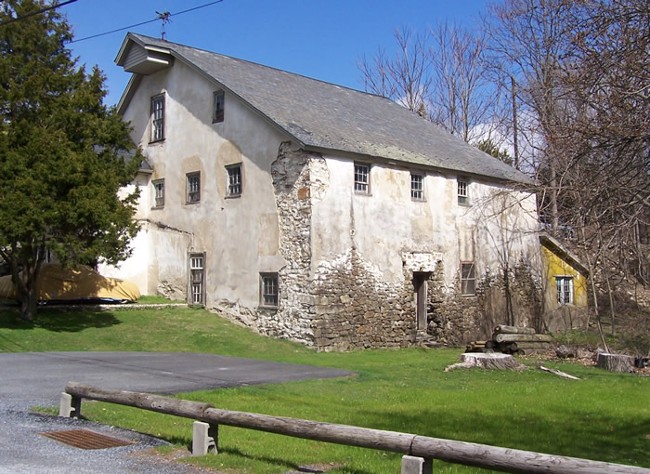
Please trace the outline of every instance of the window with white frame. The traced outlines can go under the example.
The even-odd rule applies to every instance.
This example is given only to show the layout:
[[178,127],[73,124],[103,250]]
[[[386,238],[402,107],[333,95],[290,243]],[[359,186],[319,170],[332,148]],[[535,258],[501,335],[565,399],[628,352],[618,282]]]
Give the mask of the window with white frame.
[[213,123],[219,123],[224,121],[225,115],[225,94],[223,90],[213,92],[213,115],[212,119]]
[[267,307],[277,307],[279,298],[279,290],[278,273],[260,273],[260,305]]
[[151,142],[163,141],[165,137],[165,94],[159,94],[151,97]]
[[461,276],[460,280],[461,286],[461,295],[476,295],[476,286],[475,267],[474,262],[461,262]]
[[420,201],[424,200],[424,189],[423,185],[424,181],[424,176],[420,174],[411,173],[410,178],[411,176],[411,199]]
[[193,172],[186,175],[187,184],[186,182],[186,203],[198,203],[200,200],[200,188],[201,190],[200,181],[200,172]]
[[573,304],[574,298],[573,299],[574,291],[574,284],[572,276],[556,276],[557,301],[560,305]]
[[154,196],[154,208],[160,208],[164,207],[165,197],[165,184],[164,179],[157,179],[152,182],[153,186]]
[[356,193],[370,194],[370,165],[366,164],[358,163],[354,163],[354,189]]
[[226,167],[228,183],[227,181],[227,197],[240,197],[242,193],[243,188],[242,177],[242,164],[237,164],[235,165],[231,165]]
[[457,184],[458,204],[463,205],[469,205],[469,182],[462,179],[458,179]]
[[190,288],[188,300],[188,304],[199,305],[204,305],[205,269],[205,254],[199,253],[194,253],[189,255],[190,273]]

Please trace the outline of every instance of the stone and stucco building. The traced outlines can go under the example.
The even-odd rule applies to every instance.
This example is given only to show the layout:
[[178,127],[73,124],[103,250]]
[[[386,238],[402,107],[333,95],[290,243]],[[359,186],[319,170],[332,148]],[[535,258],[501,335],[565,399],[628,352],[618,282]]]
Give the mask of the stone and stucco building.
[[133,75],[119,105],[119,112],[132,124],[134,141],[142,147],[148,166],[137,179],[142,191],[137,216],[143,227],[134,244],[134,256],[112,272],[135,281],[145,295],[159,293],[212,308],[265,334],[288,338],[325,350],[408,345],[425,335],[440,342],[458,343],[488,335],[499,322],[542,327],[540,296],[541,258],[534,196],[522,190],[527,177],[509,166],[477,150],[389,100],[252,63],[141,35],[127,34],[116,62]]

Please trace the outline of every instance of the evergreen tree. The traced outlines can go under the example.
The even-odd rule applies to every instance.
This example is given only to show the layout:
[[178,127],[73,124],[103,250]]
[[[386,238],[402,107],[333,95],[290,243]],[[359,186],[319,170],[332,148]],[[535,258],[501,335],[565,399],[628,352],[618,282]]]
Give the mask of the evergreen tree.
[[482,151],[512,166],[513,165],[513,161],[512,157],[508,154],[507,150],[499,148],[491,139],[487,138],[478,141],[475,146]]
[[89,263],[101,260],[114,263],[128,256],[130,240],[139,228],[132,218],[138,192],[120,193],[134,178],[142,159],[139,151],[134,154],[128,128],[113,108],[104,107],[104,77],[96,67],[89,75],[76,61],[65,46],[72,38],[70,27],[55,9],[35,14],[50,5],[40,0],[5,0],[0,6],[0,254],[8,264],[21,306],[21,318],[31,320],[36,316],[37,300],[36,281],[48,251],[64,264]]

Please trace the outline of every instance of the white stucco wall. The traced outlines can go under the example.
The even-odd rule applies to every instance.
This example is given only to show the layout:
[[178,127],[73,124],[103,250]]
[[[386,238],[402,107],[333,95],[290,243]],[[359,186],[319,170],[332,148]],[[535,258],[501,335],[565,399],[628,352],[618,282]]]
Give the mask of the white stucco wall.
[[[224,123],[212,123],[213,92],[221,88],[178,60],[173,67],[143,78],[134,96],[124,111],[124,118],[132,124],[134,141],[139,144],[154,171],[144,189],[137,217],[143,224],[143,230],[134,242],[135,250],[133,257],[120,266],[120,277],[134,277],[143,294],[154,294],[162,290],[168,293],[174,288],[179,295],[186,290],[188,282],[188,254],[206,252],[206,301],[208,305],[224,300],[254,309],[259,303],[258,272],[276,272],[285,264],[278,252],[278,234],[277,213],[270,175],[271,163],[276,159],[279,146],[284,137],[242,101],[226,92],[226,110]],[[165,92],[165,141],[150,144],[150,97]],[[227,174],[225,166],[242,163],[243,191],[240,198],[226,198]],[[186,173],[201,172],[201,200],[194,204],[186,204]],[[165,204],[163,208],[152,208],[154,190],[151,181],[165,178]]]
[[399,284],[403,283],[403,253],[426,253],[443,256],[446,281],[450,286],[457,277],[460,261],[475,261],[478,274],[487,270],[496,271],[506,257],[512,263],[517,257],[533,258],[538,250],[534,196],[508,190],[502,186],[469,179],[470,204],[466,206],[458,204],[456,175],[412,170],[419,174],[424,174],[424,201],[412,200],[410,194],[410,169],[396,166],[377,164],[371,165],[370,194],[363,194],[354,192],[354,160],[331,156],[326,158],[329,185],[314,199],[313,212],[312,268],[316,269],[320,263],[338,258],[354,246],[360,253],[366,262],[374,266],[388,282]]

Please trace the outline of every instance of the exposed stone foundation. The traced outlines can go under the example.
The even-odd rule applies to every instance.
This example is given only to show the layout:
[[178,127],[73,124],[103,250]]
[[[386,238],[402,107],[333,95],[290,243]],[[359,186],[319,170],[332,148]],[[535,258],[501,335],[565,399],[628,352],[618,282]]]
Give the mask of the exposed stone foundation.
[[403,347],[415,342],[416,331],[415,310],[413,300],[413,291],[409,284],[399,287],[382,282],[379,276],[365,263],[355,249],[351,249],[348,253],[335,262],[321,264],[317,271],[315,286],[315,315],[313,323],[314,338],[316,346],[325,351],[380,347]]
[[472,340],[484,340],[489,338],[497,325],[502,324],[532,327],[540,332],[541,318],[541,290],[532,275],[529,266],[521,261],[510,274],[509,289],[513,320],[509,320],[506,299],[506,286],[502,271],[498,274],[487,272],[478,280],[476,295],[466,296],[460,294],[460,282],[456,281],[454,287],[447,287],[444,282],[442,265],[433,274],[429,282],[429,297],[432,310],[429,316],[427,332],[439,342],[451,345],[462,345]]

